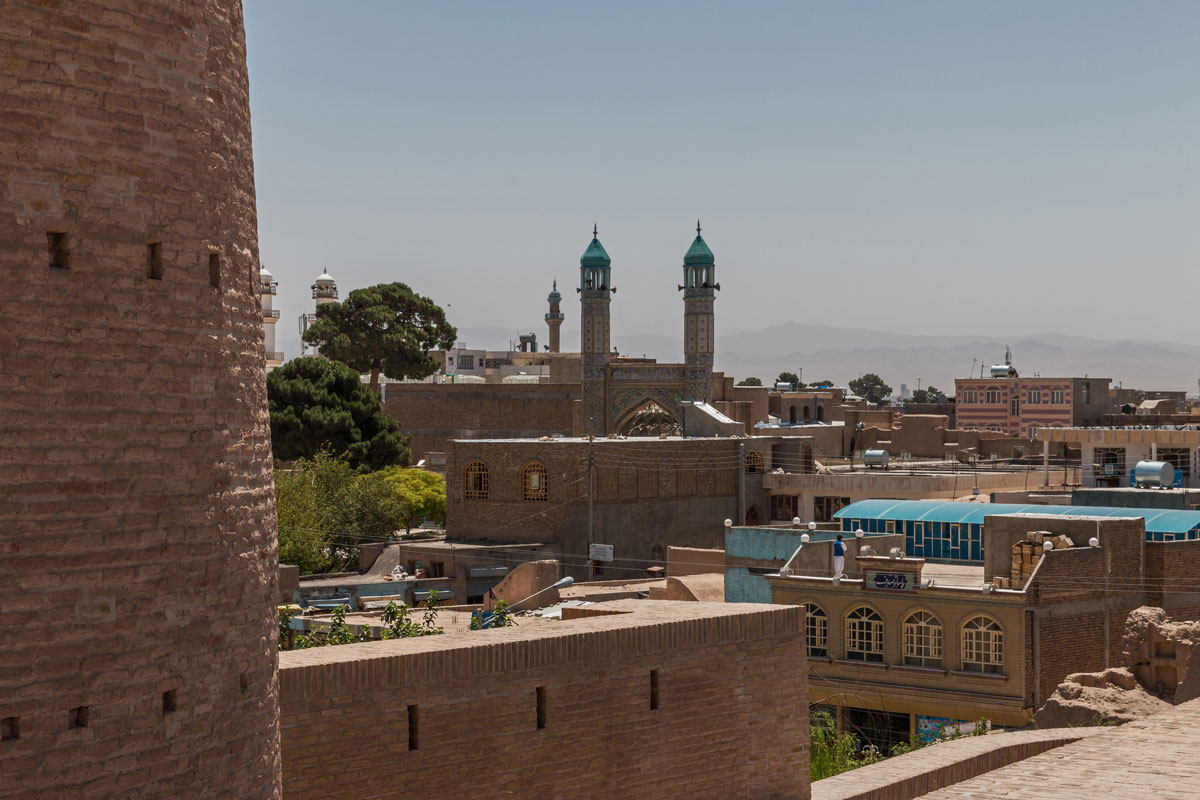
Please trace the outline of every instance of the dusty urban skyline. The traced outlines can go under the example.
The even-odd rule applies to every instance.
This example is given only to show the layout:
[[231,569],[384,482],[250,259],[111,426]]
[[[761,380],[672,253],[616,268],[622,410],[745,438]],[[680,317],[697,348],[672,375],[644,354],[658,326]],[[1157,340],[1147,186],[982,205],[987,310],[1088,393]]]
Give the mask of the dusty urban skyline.
[[[679,266],[699,216],[718,263],[717,353],[725,337],[791,321],[908,333],[1011,338],[1050,331],[1102,339],[1190,340],[1197,243],[1193,216],[1200,203],[1200,7],[1192,3],[908,4],[666,4],[594,7],[548,4],[421,6],[366,3],[257,2],[246,5],[262,259],[280,281],[280,348],[297,355],[296,315],[310,308],[309,284],[326,265],[343,290],[399,278],[448,307],[455,325],[544,332],[545,296],[554,278],[565,288],[566,330],[578,327],[577,268],[594,221],[614,262],[613,339],[623,333],[680,337]],[[1121,301],[1124,276],[1151,273],[1172,287],[1135,308]]]

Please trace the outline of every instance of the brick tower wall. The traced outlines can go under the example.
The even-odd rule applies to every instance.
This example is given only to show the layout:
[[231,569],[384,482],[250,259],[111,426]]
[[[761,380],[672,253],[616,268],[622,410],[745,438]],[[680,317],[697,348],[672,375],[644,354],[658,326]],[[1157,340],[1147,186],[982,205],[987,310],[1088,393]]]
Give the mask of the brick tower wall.
[[277,552],[259,298],[256,222],[243,19],[238,0],[55,0],[0,0],[0,511],[0,797],[278,797],[280,790],[274,608]]

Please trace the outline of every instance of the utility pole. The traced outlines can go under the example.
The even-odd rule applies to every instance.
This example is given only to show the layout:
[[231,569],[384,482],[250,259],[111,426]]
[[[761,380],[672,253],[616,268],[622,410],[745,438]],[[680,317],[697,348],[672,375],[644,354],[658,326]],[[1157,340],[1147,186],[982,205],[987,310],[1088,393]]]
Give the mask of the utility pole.
[[744,524],[746,517],[746,493],[745,489],[746,457],[745,446],[744,442],[739,442],[738,459],[738,524]]
[[[594,565],[591,560],[591,552],[590,547],[594,542],[594,523],[593,506],[595,481],[594,476],[594,436],[589,433],[588,438],[587,464],[588,486],[588,506],[587,510],[588,522],[588,543],[589,575],[594,578]],[[594,418],[591,419],[594,425]]]

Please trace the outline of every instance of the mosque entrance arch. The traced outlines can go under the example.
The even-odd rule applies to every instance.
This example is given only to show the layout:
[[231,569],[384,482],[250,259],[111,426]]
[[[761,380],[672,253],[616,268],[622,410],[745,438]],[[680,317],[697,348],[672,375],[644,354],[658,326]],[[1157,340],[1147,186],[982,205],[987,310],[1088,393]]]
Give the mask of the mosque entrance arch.
[[663,434],[674,436],[681,435],[682,431],[682,425],[677,417],[657,402],[648,398],[627,415],[618,426],[618,434],[628,436],[659,436]]

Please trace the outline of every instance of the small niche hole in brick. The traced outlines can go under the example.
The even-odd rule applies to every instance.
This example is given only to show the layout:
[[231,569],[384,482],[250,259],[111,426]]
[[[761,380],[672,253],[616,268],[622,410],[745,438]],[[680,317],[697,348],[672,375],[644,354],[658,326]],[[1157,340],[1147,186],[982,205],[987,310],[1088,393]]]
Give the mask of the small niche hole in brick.
[[241,693],[245,693],[248,688],[248,676],[246,672],[241,672],[239,678],[239,688]]
[[221,270],[220,255],[216,253],[210,253],[208,264],[210,285],[215,288],[219,288],[221,284]]
[[659,710],[659,674],[658,670],[650,670],[650,710]]
[[147,278],[155,280],[161,280],[163,275],[162,246],[160,242],[151,242],[146,245],[146,260]]
[[419,747],[419,707],[416,705],[407,705],[408,727],[408,749],[415,752]]
[[173,713],[177,710],[177,697],[176,690],[172,689],[162,693],[162,713],[165,715]]
[[14,741],[20,738],[20,717],[7,717],[0,720],[0,741]]
[[547,714],[547,707],[546,686],[540,686],[536,688],[536,729],[541,730],[546,728]]
[[64,232],[47,232],[47,240],[49,264],[49,268],[65,270],[70,268],[70,253],[68,243],[68,234]]
[[68,728],[72,729],[87,728],[88,724],[89,711],[88,706],[80,706],[70,710],[68,716]]

